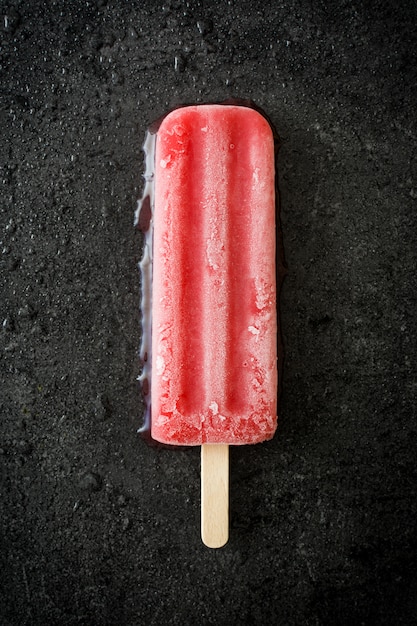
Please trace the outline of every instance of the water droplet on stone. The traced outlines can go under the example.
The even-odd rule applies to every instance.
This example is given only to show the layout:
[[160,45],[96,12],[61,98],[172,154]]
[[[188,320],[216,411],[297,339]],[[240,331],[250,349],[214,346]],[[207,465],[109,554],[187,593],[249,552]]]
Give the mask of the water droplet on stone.
[[213,21],[210,19],[202,19],[197,21],[197,27],[200,34],[204,36],[212,32],[213,28]]
[[20,16],[18,12],[13,8],[7,8],[3,13],[3,30],[8,33],[13,34],[17,28],[20,22]]
[[136,30],[134,27],[130,27],[127,34],[127,38],[131,40],[136,40],[139,38]]
[[90,492],[94,492],[99,491],[102,487],[102,480],[101,476],[95,473],[91,472],[86,472],[81,478],[79,482],[79,487],[83,490]]
[[174,67],[176,72],[183,72],[185,68],[186,64],[185,58],[181,55],[177,55],[179,56],[175,56],[174,63]]

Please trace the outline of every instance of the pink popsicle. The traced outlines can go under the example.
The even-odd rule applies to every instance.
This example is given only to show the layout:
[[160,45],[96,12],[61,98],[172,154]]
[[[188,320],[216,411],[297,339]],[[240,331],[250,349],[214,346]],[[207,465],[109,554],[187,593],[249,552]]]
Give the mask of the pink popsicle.
[[252,108],[232,105],[199,105],[177,109],[166,116],[158,130],[155,161],[154,262],[153,272],[151,426],[152,437],[160,442],[179,445],[224,444],[251,444],[270,439],[275,433],[277,421],[277,329],[276,306],[274,143],[271,129],[265,118]]

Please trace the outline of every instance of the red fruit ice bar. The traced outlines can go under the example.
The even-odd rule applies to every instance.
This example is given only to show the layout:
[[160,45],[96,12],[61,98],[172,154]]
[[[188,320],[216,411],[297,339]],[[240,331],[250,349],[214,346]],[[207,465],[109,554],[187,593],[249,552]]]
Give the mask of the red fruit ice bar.
[[169,444],[198,445],[207,443],[240,444],[257,443],[272,437],[276,429],[277,381],[277,314],[276,307],[274,142],[271,128],[265,118],[252,108],[232,105],[201,105],[179,108],[166,116],[157,133],[155,161],[154,257],[153,280],[152,339],[151,434],[155,440]]

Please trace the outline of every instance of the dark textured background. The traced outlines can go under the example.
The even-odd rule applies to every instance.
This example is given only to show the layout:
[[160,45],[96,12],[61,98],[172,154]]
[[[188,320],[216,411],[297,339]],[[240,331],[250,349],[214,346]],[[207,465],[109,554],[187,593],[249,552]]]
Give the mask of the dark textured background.
[[[1,625],[145,625],[243,624],[320,625],[417,624],[416,322],[416,2],[297,1],[256,3],[251,1],[165,2],[109,0],[1,1],[1,183],[1,433],[1,514],[0,621]],[[142,407],[137,384],[140,329],[138,263],[143,237],[132,228],[133,212],[142,189],[142,141],[148,124],[175,104],[221,100],[232,96],[250,98],[266,110],[281,135],[279,176],[285,249],[289,272],[282,291],[281,314],[285,351],[279,431],[270,443],[231,450],[231,539],[225,548],[214,552],[201,545],[199,534],[199,451],[152,449],[136,435]]]

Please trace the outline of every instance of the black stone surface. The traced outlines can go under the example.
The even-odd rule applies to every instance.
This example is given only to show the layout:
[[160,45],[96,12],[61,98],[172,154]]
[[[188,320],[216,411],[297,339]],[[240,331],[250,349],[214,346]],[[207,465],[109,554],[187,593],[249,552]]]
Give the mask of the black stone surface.
[[[54,625],[369,625],[416,625],[417,618],[416,234],[417,230],[416,97],[416,3],[410,0],[253,2],[249,1],[7,1],[1,0],[1,299],[1,512],[0,622],[3,626]],[[225,548],[214,552],[202,546],[199,534],[199,449],[170,451],[149,447],[136,435],[142,405],[137,385],[140,330],[138,262],[143,238],[132,226],[134,210],[142,189],[142,138],[149,123],[176,104],[221,100],[230,97],[249,97],[266,110],[281,135],[279,178],[282,222],[288,271],[282,292],[281,315],[285,355],[278,435],[269,443],[231,450],[231,539]]]

